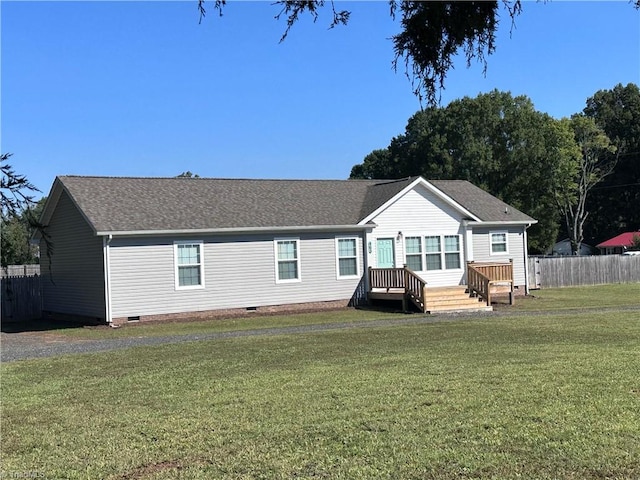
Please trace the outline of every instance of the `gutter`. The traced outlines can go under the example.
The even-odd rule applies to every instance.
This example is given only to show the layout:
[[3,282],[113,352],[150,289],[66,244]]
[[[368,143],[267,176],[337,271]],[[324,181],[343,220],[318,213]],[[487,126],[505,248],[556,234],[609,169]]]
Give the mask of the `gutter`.
[[102,236],[139,236],[178,235],[190,235],[213,234],[228,235],[250,233],[273,233],[296,232],[334,232],[338,230],[343,231],[363,231],[370,227],[370,225],[354,225],[331,225],[309,226],[258,227],[247,227],[237,228],[233,227],[225,228],[190,229],[160,230],[142,230],[120,231],[97,231],[95,235]]
[[530,291],[529,282],[529,277],[528,254],[528,240],[527,229],[534,223],[530,223],[524,227],[523,238],[524,246],[523,250],[524,254],[524,263],[525,285],[525,295],[529,295]]
[[475,226],[488,226],[486,227],[496,226],[522,225],[527,228],[533,224],[538,223],[538,220],[530,220],[508,221],[469,221],[463,220],[463,223],[466,222],[466,225]]

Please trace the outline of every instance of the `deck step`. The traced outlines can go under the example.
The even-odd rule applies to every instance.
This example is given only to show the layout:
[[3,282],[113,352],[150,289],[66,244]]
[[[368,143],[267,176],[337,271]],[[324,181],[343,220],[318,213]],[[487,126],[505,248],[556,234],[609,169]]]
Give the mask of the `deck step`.
[[437,287],[429,288],[425,289],[426,313],[442,312],[477,311],[493,311],[492,307],[485,304],[476,297],[470,297],[466,286],[457,286],[455,287]]
[[[490,311],[494,310],[492,306],[488,306],[476,296],[470,296],[467,286],[442,287],[427,287],[425,290],[425,306],[416,297],[408,300],[426,313],[457,312]],[[369,299],[390,300],[401,300],[404,296],[403,289],[388,289],[383,291],[379,290],[369,292]]]

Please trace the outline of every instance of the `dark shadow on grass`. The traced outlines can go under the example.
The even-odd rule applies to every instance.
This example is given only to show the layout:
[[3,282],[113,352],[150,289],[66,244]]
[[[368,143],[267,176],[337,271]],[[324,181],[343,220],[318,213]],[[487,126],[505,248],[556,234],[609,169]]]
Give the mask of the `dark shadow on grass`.
[[5,333],[42,332],[74,328],[81,328],[87,325],[78,322],[49,319],[34,319],[36,320],[20,321],[2,321],[0,324],[0,332]]

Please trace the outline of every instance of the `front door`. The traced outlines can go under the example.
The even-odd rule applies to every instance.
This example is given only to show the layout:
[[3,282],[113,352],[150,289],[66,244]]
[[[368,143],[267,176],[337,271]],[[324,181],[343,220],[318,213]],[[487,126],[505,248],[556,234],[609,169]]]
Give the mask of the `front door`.
[[377,268],[395,268],[394,242],[394,238],[378,238],[376,242],[377,244]]

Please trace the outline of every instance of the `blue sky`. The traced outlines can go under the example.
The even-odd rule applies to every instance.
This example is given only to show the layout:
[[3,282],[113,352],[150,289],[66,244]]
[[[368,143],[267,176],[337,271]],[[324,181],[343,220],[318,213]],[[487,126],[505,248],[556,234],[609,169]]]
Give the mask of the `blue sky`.
[[[400,27],[388,16],[388,2],[338,2],[338,7],[353,11],[348,26],[328,30],[329,10],[322,11],[316,24],[305,18],[295,25],[286,41],[278,43],[286,22],[273,19],[279,10],[269,2],[229,2],[220,18],[209,0],[209,13],[200,25],[196,0],[177,2],[1,2],[1,151],[13,153],[12,164],[46,194],[56,175],[173,176],[187,170],[209,177],[341,179],[373,149],[386,147],[393,136],[402,133],[409,117],[421,108],[403,72],[391,70],[393,53],[390,38]],[[468,70],[462,58],[448,77],[441,103],[497,89],[530,96],[537,109],[558,118],[583,110],[586,99],[597,91],[632,82],[640,84],[640,13],[627,2],[526,2],[510,37],[511,22],[504,12],[495,52],[490,58],[486,77],[478,64]]]

